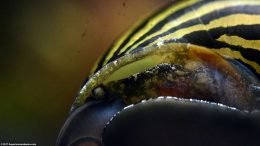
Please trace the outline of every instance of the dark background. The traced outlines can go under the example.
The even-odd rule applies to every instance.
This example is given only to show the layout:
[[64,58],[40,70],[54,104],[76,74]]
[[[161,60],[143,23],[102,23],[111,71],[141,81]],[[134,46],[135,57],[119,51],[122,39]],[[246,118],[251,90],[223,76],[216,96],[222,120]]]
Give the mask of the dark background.
[[59,131],[67,116],[71,105],[76,94],[91,68],[97,59],[111,44],[119,35],[135,22],[143,18],[159,8],[171,0],[98,0],[69,0],[65,1],[57,0],[8,0],[2,2],[0,11],[1,17],[0,22],[1,26],[0,71],[0,143],[4,142],[17,143],[35,143],[39,145],[48,146],[54,145]]

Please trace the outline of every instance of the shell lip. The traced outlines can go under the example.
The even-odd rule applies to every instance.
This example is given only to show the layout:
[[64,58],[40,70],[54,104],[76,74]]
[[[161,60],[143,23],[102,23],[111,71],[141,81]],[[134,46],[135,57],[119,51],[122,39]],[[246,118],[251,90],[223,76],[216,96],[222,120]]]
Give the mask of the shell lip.
[[59,146],[63,146],[76,143],[89,141],[87,142],[98,143],[94,141],[100,141],[103,129],[110,118],[125,107],[125,105],[122,100],[118,99],[113,99],[109,100],[100,100],[88,102],[82,106],[78,108],[72,113],[71,112],[69,116],[66,120],[61,129],[57,139],[56,141],[56,145]]

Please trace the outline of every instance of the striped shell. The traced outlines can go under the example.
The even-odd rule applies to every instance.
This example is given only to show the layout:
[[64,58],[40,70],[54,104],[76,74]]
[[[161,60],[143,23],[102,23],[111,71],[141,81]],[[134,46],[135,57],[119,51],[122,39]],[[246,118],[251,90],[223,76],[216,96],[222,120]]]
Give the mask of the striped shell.
[[[72,113],[66,122],[60,134],[57,145],[66,145],[81,137],[87,137],[87,142],[95,140],[99,141],[103,140],[105,146],[127,145],[125,141],[118,139],[118,143],[114,142],[116,138],[112,133],[122,134],[116,127],[124,123],[122,119],[127,115],[132,119],[130,123],[134,121],[134,116],[138,117],[137,111],[141,109],[149,114],[148,106],[161,108],[157,103],[162,104],[169,109],[168,104],[175,106],[174,112],[169,111],[169,114],[176,114],[179,108],[185,107],[200,111],[200,104],[207,110],[216,109],[217,112],[211,112],[226,120],[229,126],[242,127],[233,123],[230,117],[238,119],[246,119],[246,123],[259,120],[259,114],[253,117],[244,113],[260,110],[260,84],[259,80],[260,70],[260,1],[252,0],[205,1],[189,0],[174,2],[148,18],[130,28],[102,57],[92,70],[91,75],[81,89],[72,107]],[[249,129],[250,140],[232,141],[227,145],[246,144],[260,144],[256,137],[259,133],[259,128]],[[148,145],[158,145],[158,141],[167,144],[168,139],[162,142],[160,138],[156,140],[149,139]],[[230,139],[245,135],[242,131],[241,135],[234,134]],[[203,116],[207,115],[212,120],[212,116],[202,110]],[[162,114],[150,115],[163,119]],[[125,132],[131,135],[132,130],[126,128]],[[165,120],[158,121],[158,125],[164,125]],[[148,119],[139,116],[140,120],[148,121]],[[153,113],[161,113],[155,108]],[[221,129],[224,125],[214,125]],[[210,138],[206,143],[215,140]],[[204,123],[199,126],[212,124]],[[214,135],[214,133],[209,133],[205,135]],[[140,145],[137,141],[134,146]],[[152,127],[158,126],[146,124]],[[142,133],[148,130],[144,128]],[[142,140],[148,140],[144,136]],[[195,141],[199,144],[201,140]],[[241,125],[247,127],[251,125]]]

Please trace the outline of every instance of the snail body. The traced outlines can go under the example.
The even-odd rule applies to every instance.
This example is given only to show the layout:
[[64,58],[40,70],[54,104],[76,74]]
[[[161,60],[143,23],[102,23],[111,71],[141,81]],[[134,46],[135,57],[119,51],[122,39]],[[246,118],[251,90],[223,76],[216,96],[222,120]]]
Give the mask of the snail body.
[[[132,28],[111,47],[94,67],[90,76],[80,91],[72,107],[72,113],[64,125],[56,145],[75,145],[80,141],[90,142],[93,137],[97,142],[92,142],[98,145],[112,146],[123,145],[135,146],[142,145],[156,145],[160,144],[170,145],[174,142],[181,145],[181,141],[174,140],[178,134],[172,132],[176,127],[171,127],[172,123],[181,127],[185,127],[184,123],[191,125],[193,120],[197,122],[197,130],[202,129],[205,135],[213,135],[203,144],[213,145],[216,137],[224,133],[228,133],[227,137],[228,141],[220,145],[250,144],[255,145],[260,144],[256,135],[260,135],[259,122],[260,116],[258,112],[260,105],[260,84],[259,80],[260,68],[260,1],[194,1],[177,1],[159,11],[138,25]],[[179,135],[180,138],[186,134],[189,140],[201,145],[203,140],[191,134],[188,129],[193,127],[186,125],[187,130]],[[162,138],[151,134],[159,131],[168,135],[175,135],[175,138]],[[248,130],[250,136],[245,139],[237,140],[241,137],[245,137],[248,133],[243,132],[243,128]],[[132,135],[136,134],[143,138],[134,141]],[[207,129],[212,126],[219,130],[215,133]],[[210,122],[199,122],[194,114],[201,118]],[[214,116],[210,115],[215,115],[221,119],[217,123],[213,122]],[[177,122],[173,115],[183,117],[193,117],[191,118],[181,118]],[[116,140],[117,136],[125,134],[124,139]],[[149,131],[149,127],[156,127],[153,132]],[[136,126],[136,121],[142,121],[140,126]],[[148,123],[152,119],[161,119],[154,122]],[[235,129],[224,128],[233,125]],[[167,115],[171,115],[167,124]],[[239,122],[235,122],[231,119],[236,118]],[[234,130],[240,131],[235,134]],[[156,113],[152,115],[149,111]],[[172,129],[167,132],[167,128]],[[227,123],[222,125],[221,122]],[[155,137],[150,139],[147,137]]]

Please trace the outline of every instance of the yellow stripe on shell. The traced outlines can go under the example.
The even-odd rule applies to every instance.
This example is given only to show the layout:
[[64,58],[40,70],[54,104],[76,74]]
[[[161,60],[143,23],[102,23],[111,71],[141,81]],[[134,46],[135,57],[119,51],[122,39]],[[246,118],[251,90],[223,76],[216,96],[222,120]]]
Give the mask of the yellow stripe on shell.
[[[175,39],[179,39],[183,37],[185,35],[189,34],[193,32],[200,31],[208,31],[208,30],[220,27],[226,28],[227,27],[231,27],[241,25],[252,25],[259,24],[260,20],[260,15],[239,14],[234,14],[232,15],[226,16],[212,21],[208,24],[206,25],[200,24],[185,28],[179,30],[175,32],[160,38],[161,39],[159,39],[148,45],[148,46],[152,46],[162,41]],[[128,51],[128,52],[129,53],[131,50]]]
[[145,27],[140,31],[135,34],[131,39],[123,48],[119,48],[119,47],[125,40],[133,31],[140,23],[138,23],[131,29],[124,34],[115,44],[111,49],[110,51],[106,57],[105,62],[104,60],[103,65],[107,64],[107,62],[111,59],[114,54],[116,50],[121,49],[120,52],[122,52],[136,40],[146,33],[147,32],[155,25],[159,22],[164,19],[171,14],[177,11],[186,7],[192,6],[195,3],[199,1],[197,0],[194,0],[190,1],[184,2],[178,5],[174,5],[163,12],[159,15],[151,19]]
[[254,49],[260,51],[260,40],[247,40],[241,37],[237,36],[229,36],[225,34],[221,36],[216,40],[227,43],[228,44],[236,46],[240,46],[244,48],[249,48]]
[[255,69],[257,73],[260,73],[260,68],[258,64],[256,62],[250,61],[244,58],[239,51],[235,51],[230,49],[231,48],[223,48],[219,49],[213,49],[211,50],[221,55],[222,56],[227,56],[229,58],[235,59],[239,59],[243,61],[245,63],[251,66]]
[[246,4],[251,5],[259,4],[260,6],[260,1],[227,1],[223,3],[223,1],[215,1],[217,2],[210,3],[205,5],[198,9],[191,11],[176,19],[164,25],[161,30],[154,33],[150,35],[144,39],[133,46],[130,48],[135,48],[142,43],[158,35],[168,31],[169,29],[177,26],[183,23],[196,18],[199,18],[204,15],[208,13],[210,13],[217,10],[233,6],[237,6]]

